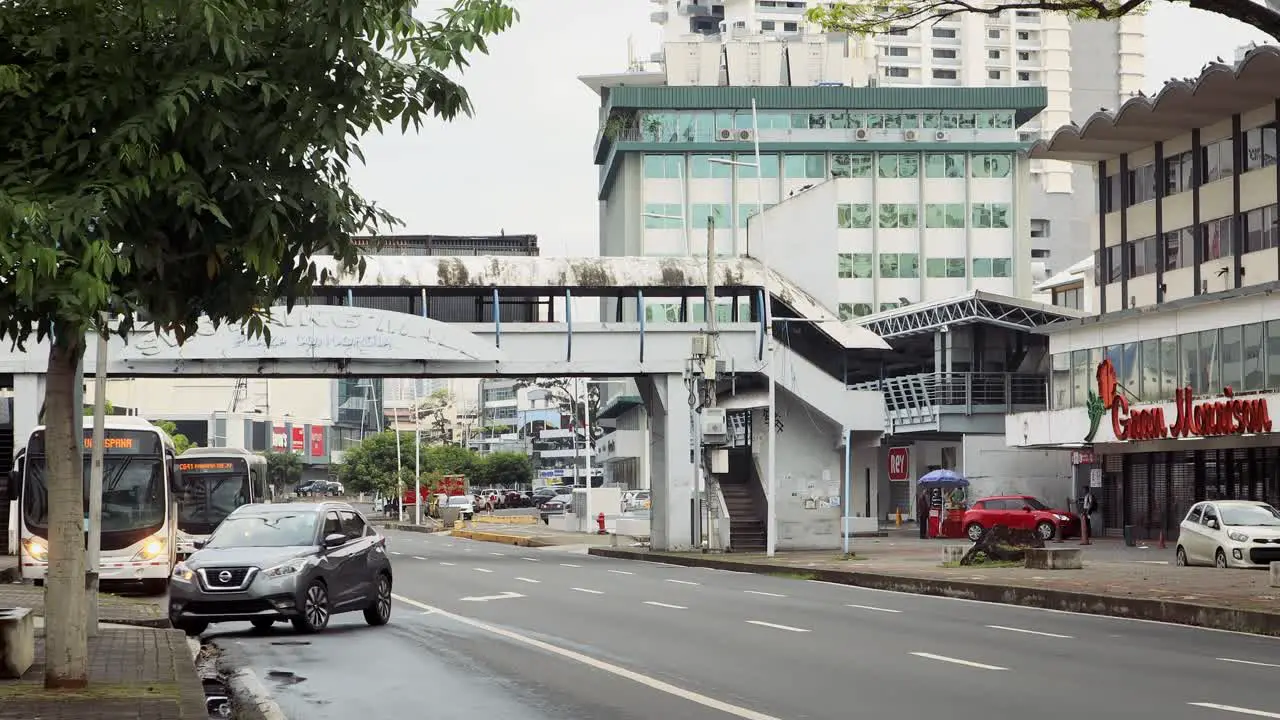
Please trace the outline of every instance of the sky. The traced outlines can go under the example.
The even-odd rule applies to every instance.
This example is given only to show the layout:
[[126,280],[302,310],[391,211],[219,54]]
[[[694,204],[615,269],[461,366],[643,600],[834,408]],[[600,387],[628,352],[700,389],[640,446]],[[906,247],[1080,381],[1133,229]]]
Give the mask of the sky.
[[[363,139],[367,166],[352,169],[356,188],[406,223],[401,233],[474,235],[531,233],[537,235],[543,256],[587,256],[597,254],[599,205],[596,199],[598,172],[591,159],[598,123],[599,98],[578,80],[578,76],[625,71],[630,40],[642,59],[659,49],[657,28],[648,21],[654,6],[645,0],[513,0],[523,17],[515,27],[491,41],[489,56],[478,56],[460,78],[475,104],[474,116],[425,125],[419,133],[375,135]],[[1237,47],[1250,42],[1265,43],[1267,36],[1233,20],[1160,0],[1155,0],[1147,17],[1147,94],[1153,94],[1168,78],[1196,77],[1205,63],[1219,57],[1231,62]],[[424,15],[445,4],[439,0],[423,2]]]

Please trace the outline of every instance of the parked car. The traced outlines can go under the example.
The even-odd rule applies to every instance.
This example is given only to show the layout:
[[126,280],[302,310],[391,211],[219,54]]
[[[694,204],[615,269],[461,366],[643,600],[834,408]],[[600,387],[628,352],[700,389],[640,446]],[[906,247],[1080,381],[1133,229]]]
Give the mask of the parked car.
[[519,508],[528,506],[528,499],[524,493],[514,490],[509,490],[504,493],[503,502],[503,506],[509,508]]
[[1254,501],[1222,500],[1194,504],[1180,525],[1175,564],[1181,566],[1204,564],[1224,568],[1268,568],[1271,562],[1280,561],[1280,511],[1266,503]]
[[564,494],[565,490],[565,486],[545,486],[533,491],[532,496],[532,506],[536,508],[541,508],[543,504],[551,500],[558,495]]
[[390,621],[392,572],[385,539],[348,503],[331,502],[251,505],[237,508],[220,524],[206,542],[197,544],[197,552],[175,566],[169,592],[169,616],[172,626],[198,636],[212,623],[244,621],[261,630],[287,619],[298,632],[317,632],[326,628],[333,613],[361,611],[369,625],[380,626]]
[[544,523],[547,523],[551,515],[556,515],[565,513],[572,505],[573,496],[571,492],[567,494],[558,495],[543,503],[540,509],[540,516]]
[[1003,525],[1012,529],[1035,530],[1043,540],[1051,540],[1061,531],[1063,539],[1077,536],[1080,532],[1080,517],[1071,511],[1052,509],[1033,496],[1019,495],[1009,495],[983,498],[974,502],[964,514],[962,523],[968,538],[976,543],[984,531],[996,525]]
[[447,502],[446,507],[458,510],[460,518],[464,520],[470,520],[474,517],[475,511],[475,505],[472,497],[464,495],[450,497]]

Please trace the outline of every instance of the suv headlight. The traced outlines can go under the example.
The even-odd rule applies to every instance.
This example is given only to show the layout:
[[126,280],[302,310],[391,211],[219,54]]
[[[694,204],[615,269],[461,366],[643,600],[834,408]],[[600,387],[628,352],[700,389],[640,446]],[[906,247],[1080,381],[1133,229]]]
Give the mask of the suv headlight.
[[262,576],[269,578],[276,578],[283,577],[299,573],[306,565],[305,559],[298,558],[286,562],[263,571]]
[[166,542],[164,538],[157,535],[149,538],[145,541],[141,550],[134,556],[133,561],[148,561],[156,558],[166,552]]
[[24,549],[27,555],[32,559],[38,562],[47,562],[48,556],[48,549],[46,544],[41,540],[34,538],[30,538],[24,542]]
[[1232,531],[1228,533],[1228,537],[1232,540],[1238,542],[1247,542],[1249,539],[1247,535],[1238,531]]
[[184,562],[179,562],[175,567],[172,575],[173,579],[185,582],[189,582],[194,578],[194,573]]

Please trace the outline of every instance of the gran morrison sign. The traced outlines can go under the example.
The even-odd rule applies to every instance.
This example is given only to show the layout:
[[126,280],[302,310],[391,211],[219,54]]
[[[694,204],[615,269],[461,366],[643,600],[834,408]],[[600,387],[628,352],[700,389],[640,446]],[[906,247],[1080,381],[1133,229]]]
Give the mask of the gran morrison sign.
[[270,341],[263,337],[249,338],[239,325],[224,325],[217,328],[203,319],[196,334],[181,345],[170,335],[147,332],[133,333],[121,347],[113,349],[113,356],[124,362],[222,360],[358,360],[381,361],[496,361],[500,359],[500,350],[461,327],[404,313],[344,306],[295,307],[291,313],[277,307],[270,321]]

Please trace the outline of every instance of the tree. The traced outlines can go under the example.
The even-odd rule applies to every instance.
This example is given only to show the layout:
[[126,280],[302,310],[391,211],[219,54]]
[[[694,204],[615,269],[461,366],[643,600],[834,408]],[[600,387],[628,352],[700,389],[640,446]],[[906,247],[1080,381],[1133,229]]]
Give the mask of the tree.
[[[596,440],[604,434],[599,424],[599,413],[601,396],[599,384],[583,380],[578,382],[573,378],[539,378],[534,380],[522,382],[519,386],[523,388],[538,388],[544,390],[552,401],[558,404],[561,415],[569,416],[578,433],[588,439],[591,448],[595,448]],[[583,414],[588,412],[591,423],[589,432],[585,430],[587,417]]]
[[87,685],[86,611],[79,411],[71,402],[88,332],[128,334],[142,318],[181,342],[194,333],[203,315],[214,325],[243,323],[248,335],[269,337],[268,312],[279,299],[289,308],[326,277],[309,258],[331,254],[343,270],[363,269],[352,235],[379,231],[397,221],[358,194],[347,179],[349,162],[361,158],[359,138],[398,121],[403,131],[432,115],[447,119],[470,112],[469,95],[445,73],[466,66],[468,53],[488,52],[484,39],[511,26],[517,14],[501,0],[457,0],[434,21],[415,19],[413,0],[297,0],[287,3],[270,0],[25,0],[0,4],[0,130],[5,147],[0,164],[0,334],[22,347],[31,337],[50,340],[46,385],[50,570],[47,581],[46,688],[78,688]]
[[174,443],[176,454],[180,455],[188,449],[197,446],[192,442],[183,434],[177,432],[176,424],[170,421],[164,420],[153,423],[171,437]]
[[411,486],[413,482],[414,436],[412,432],[399,432],[399,436],[402,473],[397,479],[397,432],[386,431],[378,434],[366,436],[360,444],[345,451],[342,463],[338,467],[337,477],[347,489],[357,492],[375,493],[387,496],[397,496],[400,481]]
[[441,389],[433,392],[431,396],[420,401],[416,409],[417,417],[423,421],[427,432],[425,436],[432,444],[444,444],[452,441],[451,423],[448,417],[448,411],[452,408],[454,400],[449,390]]
[[479,474],[485,484],[511,487],[532,484],[533,473],[532,462],[526,454],[517,452],[495,452],[483,457],[482,462],[482,468]]
[[267,462],[268,475],[275,486],[280,489],[296,486],[301,480],[303,467],[301,456],[297,453],[290,451],[279,452],[275,451],[261,453]]
[[[874,0],[855,1],[839,1],[827,6],[815,5],[806,12],[808,20],[819,25],[826,31],[863,35],[887,32],[890,27],[911,27],[966,13],[994,15],[1004,11],[1025,9],[1061,13],[1080,20],[1108,20],[1145,12],[1149,4],[1146,0],[1047,0],[1043,2],[996,1],[992,3],[974,4],[964,0],[903,0],[887,3]],[[1191,0],[1187,5],[1192,8],[1228,17],[1249,25],[1280,40],[1280,0]]]

